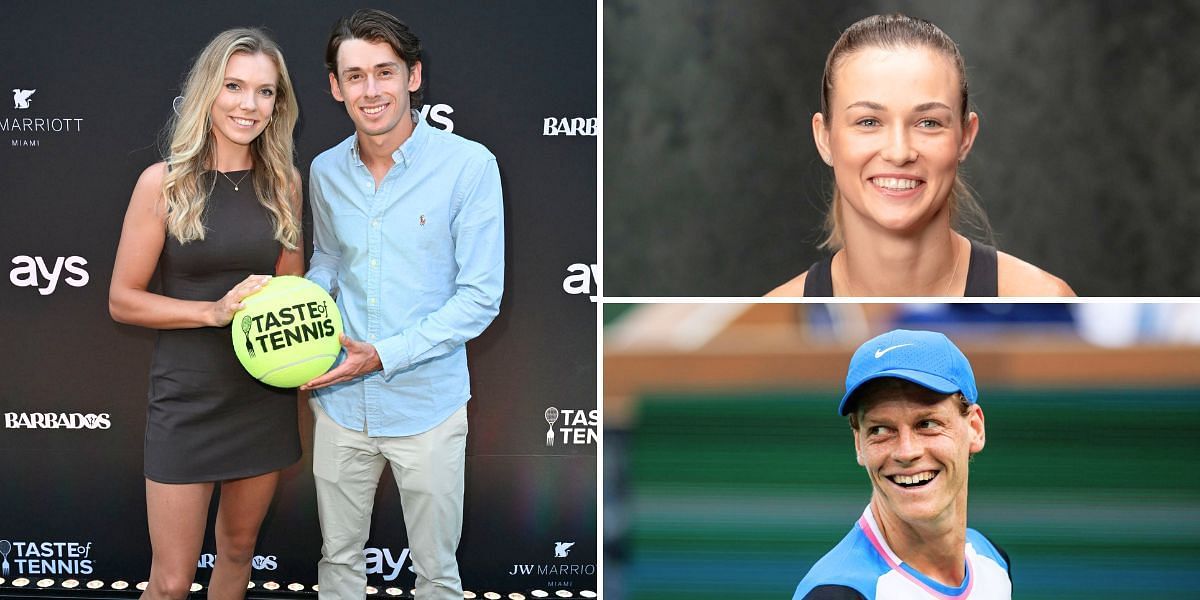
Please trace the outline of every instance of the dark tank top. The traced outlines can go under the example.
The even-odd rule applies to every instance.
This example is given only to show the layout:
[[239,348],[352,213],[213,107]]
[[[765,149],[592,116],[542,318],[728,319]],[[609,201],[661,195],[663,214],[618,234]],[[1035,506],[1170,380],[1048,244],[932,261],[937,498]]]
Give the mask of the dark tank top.
[[[971,240],[971,247],[964,297],[998,297],[998,287],[997,252],[993,247]],[[804,288],[804,297],[833,297],[832,270],[831,272],[832,255],[813,264],[807,272]]]

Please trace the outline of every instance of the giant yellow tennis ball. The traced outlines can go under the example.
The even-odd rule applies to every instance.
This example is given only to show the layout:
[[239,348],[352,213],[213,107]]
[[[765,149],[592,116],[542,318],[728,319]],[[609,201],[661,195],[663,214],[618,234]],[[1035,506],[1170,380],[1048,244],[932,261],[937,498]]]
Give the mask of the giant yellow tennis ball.
[[343,330],[342,319],[334,301],[321,287],[301,277],[279,276],[271,279],[257,292],[244,299],[244,308],[235,314],[231,323],[231,333],[234,350],[240,362],[253,377],[269,385],[285,388],[297,387],[328,371],[335,361],[341,349],[339,337]]

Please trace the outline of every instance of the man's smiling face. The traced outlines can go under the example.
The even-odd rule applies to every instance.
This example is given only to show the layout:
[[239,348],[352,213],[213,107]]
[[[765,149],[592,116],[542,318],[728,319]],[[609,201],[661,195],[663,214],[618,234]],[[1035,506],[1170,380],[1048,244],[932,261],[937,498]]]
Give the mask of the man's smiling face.
[[873,487],[873,504],[893,517],[911,525],[932,524],[953,516],[965,508],[970,456],[983,448],[985,442],[983,413],[978,405],[965,406],[959,394],[943,395],[902,380],[890,380],[865,393],[856,412],[855,446],[859,462],[867,471]]

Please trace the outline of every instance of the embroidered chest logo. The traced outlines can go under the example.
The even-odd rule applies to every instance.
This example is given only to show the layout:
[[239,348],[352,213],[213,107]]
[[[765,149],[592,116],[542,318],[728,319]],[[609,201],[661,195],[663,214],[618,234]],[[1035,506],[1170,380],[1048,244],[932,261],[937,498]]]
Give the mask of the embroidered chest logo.
[[424,214],[419,215],[419,225],[424,226],[426,223],[426,218]]

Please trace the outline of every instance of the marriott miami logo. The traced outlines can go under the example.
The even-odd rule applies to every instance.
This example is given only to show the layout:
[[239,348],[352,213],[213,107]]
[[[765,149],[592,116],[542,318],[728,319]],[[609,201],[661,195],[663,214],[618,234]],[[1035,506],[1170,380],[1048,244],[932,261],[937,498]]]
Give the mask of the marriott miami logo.
[[0,132],[9,135],[9,147],[26,148],[41,147],[44,138],[49,135],[58,136],[74,134],[81,132],[84,119],[78,116],[38,113],[34,107],[39,104],[37,96],[38,88],[19,85],[12,89],[12,112],[0,118]]

